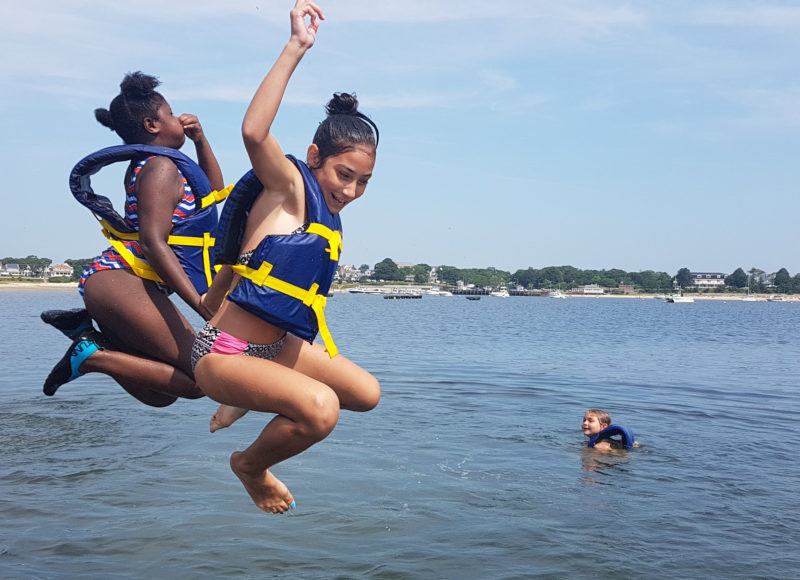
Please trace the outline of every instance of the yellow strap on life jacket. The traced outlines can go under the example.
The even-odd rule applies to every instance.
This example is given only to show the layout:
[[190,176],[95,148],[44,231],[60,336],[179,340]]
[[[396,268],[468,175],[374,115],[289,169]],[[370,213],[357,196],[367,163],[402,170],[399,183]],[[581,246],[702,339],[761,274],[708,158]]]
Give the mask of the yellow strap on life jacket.
[[274,265],[264,261],[257,270],[241,264],[231,266],[234,272],[258,285],[267,287],[301,301],[306,306],[311,308],[316,316],[320,335],[331,359],[339,353],[327,326],[324,314],[327,297],[318,293],[319,285],[315,283],[307,290],[270,275]]
[[220,190],[213,191],[200,199],[201,208],[205,208],[214,203],[218,203],[226,199],[234,187],[234,183]]
[[109,241],[112,246],[125,261],[136,275],[142,278],[153,281],[163,283],[163,280],[148,263],[135,255],[129,250],[121,240],[117,239],[107,230],[103,228],[103,233]]
[[341,232],[337,230],[333,230],[319,223],[310,223],[306,231],[306,232],[318,235],[326,239],[329,243],[329,247],[326,251],[330,252],[330,259],[338,262],[340,252],[342,248],[342,241]]
[[[163,283],[163,279],[157,274],[147,262],[136,256],[123,244],[121,240],[130,241],[139,241],[139,232],[127,233],[119,232],[104,219],[96,216],[100,222],[104,235],[115,249],[131,267],[134,273],[143,278]],[[209,288],[213,280],[209,249],[215,245],[215,240],[209,232],[203,232],[203,236],[184,236],[170,235],[167,240],[168,245],[202,247],[203,269],[206,278],[206,282]]]

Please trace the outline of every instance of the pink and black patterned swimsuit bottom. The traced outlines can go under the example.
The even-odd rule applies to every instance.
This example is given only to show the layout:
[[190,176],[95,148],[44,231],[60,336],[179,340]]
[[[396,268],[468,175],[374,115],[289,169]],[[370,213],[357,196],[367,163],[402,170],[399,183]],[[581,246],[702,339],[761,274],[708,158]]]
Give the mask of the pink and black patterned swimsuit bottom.
[[202,330],[198,333],[192,349],[191,360],[193,370],[200,359],[208,353],[213,353],[250,356],[267,360],[272,360],[280,353],[286,338],[285,334],[277,341],[271,344],[253,344],[220,330],[207,322]]

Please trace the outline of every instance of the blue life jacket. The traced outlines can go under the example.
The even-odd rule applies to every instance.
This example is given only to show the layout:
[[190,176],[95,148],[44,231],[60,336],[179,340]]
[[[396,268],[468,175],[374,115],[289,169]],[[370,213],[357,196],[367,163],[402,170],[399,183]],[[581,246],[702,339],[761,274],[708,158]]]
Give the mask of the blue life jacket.
[[104,167],[113,163],[130,161],[155,155],[171,158],[188,182],[195,196],[196,211],[174,226],[167,241],[178,258],[182,267],[200,295],[207,291],[213,279],[214,247],[218,218],[216,204],[227,196],[232,186],[220,191],[213,191],[205,173],[194,161],[179,151],[171,148],[134,144],[108,147],[89,155],[76,164],[69,176],[70,189],[77,201],[89,209],[102,225],[103,232],[134,273],[143,278],[163,283],[161,278],[145,260],[135,255],[126,247],[125,242],[138,241],[139,235],[114,208],[112,202],[106,197],[95,193],[91,186],[91,177]]
[[330,212],[317,182],[306,164],[290,155],[286,155],[301,172],[305,186],[306,214],[309,225],[305,231],[288,235],[268,235],[261,241],[246,265],[236,264],[248,213],[263,187],[253,171],[248,172],[235,186],[222,211],[219,228],[221,244],[217,259],[218,264],[233,264],[233,270],[242,277],[235,289],[228,294],[227,299],[265,321],[312,343],[319,332],[331,359],[338,353],[325,321],[324,310],[329,289],[336,271],[342,244],[340,216]]
[[633,446],[635,439],[632,431],[625,427],[612,424],[590,438],[587,444],[590,447],[594,447],[596,443],[602,440],[609,439],[609,440],[614,436],[619,435],[624,449],[629,449]]

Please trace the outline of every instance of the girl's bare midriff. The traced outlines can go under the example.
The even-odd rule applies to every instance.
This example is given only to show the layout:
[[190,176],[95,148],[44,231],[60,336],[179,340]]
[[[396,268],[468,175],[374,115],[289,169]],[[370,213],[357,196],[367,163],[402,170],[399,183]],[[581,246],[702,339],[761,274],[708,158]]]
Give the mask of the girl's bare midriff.
[[284,330],[266,322],[243,309],[234,303],[225,300],[217,313],[211,320],[211,324],[222,331],[254,344],[271,344],[277,341],[285,334]]

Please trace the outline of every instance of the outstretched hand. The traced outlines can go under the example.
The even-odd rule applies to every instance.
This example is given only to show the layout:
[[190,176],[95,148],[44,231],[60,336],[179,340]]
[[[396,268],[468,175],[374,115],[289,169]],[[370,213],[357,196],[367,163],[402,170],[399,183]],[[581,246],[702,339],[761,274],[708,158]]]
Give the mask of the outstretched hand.
[[[320,21],[325,19],[321,10],[315,3],[308,0],[297,0],[295,7],[290,11],[291,31],[291,38],[298,43],[301,48],[307,49],[314,45],[316,37],[316,33],[319,27]],[[306,20],[308,17],[308,24]]]

